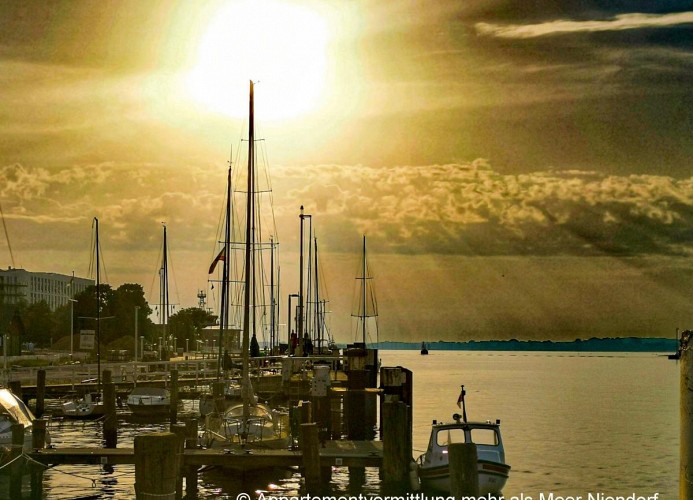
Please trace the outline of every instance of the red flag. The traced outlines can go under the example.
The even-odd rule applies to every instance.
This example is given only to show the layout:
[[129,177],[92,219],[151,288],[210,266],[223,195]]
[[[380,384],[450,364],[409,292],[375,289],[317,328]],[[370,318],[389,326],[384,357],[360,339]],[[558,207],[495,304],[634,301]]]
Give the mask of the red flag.
[[220,261],[224,261],[225,259],[225,248],[224,246],[211,264],[209,270],[209,274],[212,274],[214,271],[218,262]]
[[464,386],[462,386],[462,388],[457,400],[457,405],[460,409],[461,408],[465,393],[464,388]]

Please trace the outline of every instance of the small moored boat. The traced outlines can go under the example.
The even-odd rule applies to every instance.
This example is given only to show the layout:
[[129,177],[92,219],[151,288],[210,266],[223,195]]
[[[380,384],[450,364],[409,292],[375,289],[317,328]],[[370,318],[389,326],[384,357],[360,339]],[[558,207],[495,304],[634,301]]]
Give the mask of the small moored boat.
[[133,388],[127,398],[127,402],[128,408],[132,411],[133,415],[139,416],[160,415],[170,412],[171,400],[169,390],[164,388],[150,387],[140,387]]
[[100,393],[87,393],[81,397],[77,397],[64,402],[61,406],[62,416],[66,418],[81,419],[97,419],[105,415],[105,407]]
[[[432,490],[449,494],[451,489],[448,450],[449,444],[458,443],[472,443],[476,444],[479,494],[483,496],[500,493],[508,478],[510,466],[505,463],[505,454],[500,429],[500,421],[493,422],[468,422],[465,409],[462,416],[454,414],[452,423],[445,423],[433,421],[428,449],[418,458],[418,472],[423,490]],[[464,404],[464,385],[458,402]]]
[[421,347],[420,354],[423,355],[428,355],[428,350],[426,345],[425,342],[422,342]]

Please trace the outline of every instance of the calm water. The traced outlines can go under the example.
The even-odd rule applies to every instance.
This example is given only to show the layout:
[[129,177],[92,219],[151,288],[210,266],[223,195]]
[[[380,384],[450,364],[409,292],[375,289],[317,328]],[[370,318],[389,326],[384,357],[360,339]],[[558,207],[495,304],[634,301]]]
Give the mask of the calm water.
[[[383,366],[403,366],[414,371],[414,454],[416,458],[426,448],[431,419],[448,420],[458,409],[456,404],[460,383],[467,388],[467,415],[474,420],[501,419],[507,459],[513,469],[504,492],[506,498],[523,494],[537,500],[541,493],[587,497],[588,493],[603,493],[607,495],[649,495],[658,492],[663,499],[676,499],[678,490],[678,364],[656,354],[602,354],[433,351],[426,358],[415,351],[380,351]],[[83,497],[100,498],[134,498],[134,466],[116,466],[114,472],[104,472],[93,466],[61,466],[47,472],[44,477],[45,498],[63,499]],[[199,498],[235,498],[238,492],[271,491],[277,494],[295,494],[301,485],[298,476],[283,478],[256,478],[254,483],[242,484],[221,474],[207,473],[199,476]],[[100,423],[70,423],[50,427],[55,446],[98,446],[101,438]],[[163,430],[165,423],[144,425],[125,421],[120,424],[119,446],[131,446],[135,433]],[[348,492],[348,476],[345,470],[336,470],[332,484],[335,493]],[[377,470],[368,469],[364,493],[379,494],[379,483]]]

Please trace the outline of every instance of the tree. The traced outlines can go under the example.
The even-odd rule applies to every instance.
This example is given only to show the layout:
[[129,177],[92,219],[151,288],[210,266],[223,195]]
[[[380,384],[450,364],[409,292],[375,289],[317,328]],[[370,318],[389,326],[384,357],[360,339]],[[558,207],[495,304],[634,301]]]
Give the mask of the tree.
[[191,307],[182,309],[170,317],[168,323],[168,330],[170,334],[174,335],[177,340],[177,345],[185,345],[186,338],[189,342],[189,347],[195,348],[194,343],[199,337],[200,332],[206,327],[216,323],[216,316],[198,307]]
[[56,327],[51,310],[45,300],[26,306],[21,314],[25,330],[22,342],[31,342],[40,347],[49,347],[52,343],[52,339],[53,335],[56,331]]

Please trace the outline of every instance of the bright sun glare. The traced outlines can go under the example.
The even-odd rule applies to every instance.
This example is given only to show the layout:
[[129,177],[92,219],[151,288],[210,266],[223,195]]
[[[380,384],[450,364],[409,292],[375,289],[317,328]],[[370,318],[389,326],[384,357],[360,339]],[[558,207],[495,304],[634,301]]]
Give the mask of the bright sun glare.
[[233,116],[247,115],[248,80],[256,82],[262,98],[257,100],[256,109],[263,118],[273,120],[292,118],[311,111],[317,106],[326,81],[326,57],[328,37],[327,21],[316,12],[296,4],[270,0],[240,0],[224,4],[216,14],[202,39],[198,49],[197,63],[188,76],[187,87],[194,100],[203,104],[213,111]]

